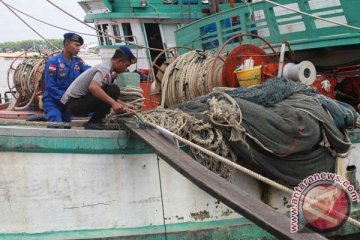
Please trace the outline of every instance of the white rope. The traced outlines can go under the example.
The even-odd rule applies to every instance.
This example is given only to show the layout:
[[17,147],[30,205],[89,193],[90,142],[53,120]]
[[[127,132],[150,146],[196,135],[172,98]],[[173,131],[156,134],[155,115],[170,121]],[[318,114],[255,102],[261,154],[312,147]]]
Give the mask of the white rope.
[[[193,99],[198,96],[206,94],[211,91],[211,68],[215,59],[214,53],[207,51],[201,51],[195,50],[179,56],[166,69],[162,79],[161,86],[162,95],[161,100],[161,106],[171,106],[175,104]],[[217,61],[215,68],[216,75],[215,86],[221,86],[221,78],[223,61]]]

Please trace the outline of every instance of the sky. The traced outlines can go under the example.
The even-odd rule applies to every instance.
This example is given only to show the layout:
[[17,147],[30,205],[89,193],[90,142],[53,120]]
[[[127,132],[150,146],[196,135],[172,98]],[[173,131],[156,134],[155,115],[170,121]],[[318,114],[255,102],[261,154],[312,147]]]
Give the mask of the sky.
[[[74,31],[96,35],[94,30],[82,24],[64,13],[45,0],[2,0],[2,1],[27,14],[51,24]],[[17,41],[35,39],[42,39],[27,26],[15,15],[0,1],[0,14],[1,18],[0,25],[0,43],[10,41]],[[64,30],[51,27],[36,21],[20,13],[15,11],[16,13],[30,25],[44,37],[48,39],[62,39],[64,33],[69,32]],[[50,0],[52,2],[79,19],[84,20],[85,13],[78,3],[78,0]],[[96,43],[98,39],[94,36],[88,36],[80,34],[84,39],[85,43]]]

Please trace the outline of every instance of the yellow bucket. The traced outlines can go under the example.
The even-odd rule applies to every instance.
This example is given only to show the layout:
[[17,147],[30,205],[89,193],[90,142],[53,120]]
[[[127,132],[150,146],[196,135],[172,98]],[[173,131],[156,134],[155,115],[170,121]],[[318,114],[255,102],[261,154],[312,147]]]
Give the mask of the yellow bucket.
[[260,84],[261,80],[261,70],[262,66],[260,65],[258,66],[256,66],[250,69],[240,70],[234,71],[241,87],[247,87],[255,85]]

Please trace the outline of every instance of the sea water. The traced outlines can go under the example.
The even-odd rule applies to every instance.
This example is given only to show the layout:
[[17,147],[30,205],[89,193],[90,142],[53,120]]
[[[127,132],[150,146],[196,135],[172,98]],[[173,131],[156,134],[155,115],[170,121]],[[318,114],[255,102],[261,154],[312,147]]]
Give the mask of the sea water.
[[4,98],[5,92],[9,91],[9,89],[7,81],[7,76],[8,70],[11,64],[14,60],[15,59],[0,57],[0,91],[1,103],[5,102],[4,101]]
[[[7,80],[8,76],[8,71],[12,63],[14,68],[22,61],[17,59],[14,63],[15,58],[8,58],[0,57],[0,91],[1,103],[4,103],[5,93],[10,91],[8,85],[13,86],[13,77],[11,74],[9,80],[9,85]],[[102,63],[101,62],[100,55],[98,59],[92,59],[94,58],[89,59],[83,58],[83,59],[87,65],[93,66],[97,64]],[[7,96],[11,97],[11,94],[8,93]]]

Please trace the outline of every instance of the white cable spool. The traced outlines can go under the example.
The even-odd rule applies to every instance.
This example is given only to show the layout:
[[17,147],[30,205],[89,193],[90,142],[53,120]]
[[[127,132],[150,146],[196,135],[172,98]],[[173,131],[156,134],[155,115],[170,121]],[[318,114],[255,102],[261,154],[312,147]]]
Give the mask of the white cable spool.
[[315,80],[316,76],[316,71],[315,67],[312,62],[308,61],[302,61],[302,62],[298,64],[290,63],[286,64],[283,70],[283,77],[294,81],[299,81],[307,85],[311,85]]
[[151,85],[151,91],[150,91],[152,95],[154,95],[158,93],[156,90],[156,80],[152,82]]

